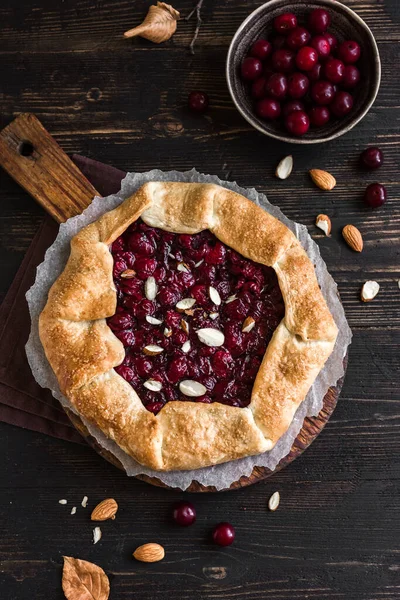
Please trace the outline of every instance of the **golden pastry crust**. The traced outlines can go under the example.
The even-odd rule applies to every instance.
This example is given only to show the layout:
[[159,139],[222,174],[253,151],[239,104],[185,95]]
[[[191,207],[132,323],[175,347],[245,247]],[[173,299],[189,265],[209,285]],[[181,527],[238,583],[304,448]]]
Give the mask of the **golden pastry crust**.
[[[333,349],[337,335],[337,329],[318,285],[313,266],[297,239],[286,226],[243,196],[212,184],[149,182],[119,206],[82,230],[72,239],[70,257],[64,270],[50,290],[47,303],[39,318],[39,333],[47,357],[57,377],[61,390],[83,416],[95,424],[139,463],[156,470],[179,470],[200,468],[263,452],[272,448],[289,426],[297,409]],[[134,390],[114,369],[124,359],[124,348],[104,321],[116,311],[116,295],[112,275],[113,260],[108,246],[139,216],[148,224],[175,233],[196,233],[208,228],[223,242],[246,257],[275,269],[285,303],[285,317],[276,330],[268,346],[253,387],[251,402],[247,408],[236,408],[218,403],[168,402],[156,416],[147,410]]]

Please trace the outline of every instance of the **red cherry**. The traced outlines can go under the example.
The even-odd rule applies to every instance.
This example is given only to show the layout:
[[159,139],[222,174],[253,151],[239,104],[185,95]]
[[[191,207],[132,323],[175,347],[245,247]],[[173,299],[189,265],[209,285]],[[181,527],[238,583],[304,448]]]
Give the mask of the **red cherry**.
[[307,114],[303,111],[294,111],[287,116],[285,120],[285,125],[288,132],[296,136],[300,136],[304,135],[308,131],[310,124],[309,118]]
[[287,117],[291,112],[298,111],[304,111],[305,109],[303,102],[302,102],[298,100],[292,100],[285,103],[282,109],[282,113],[283,117]]
[[299,69],[304,71],[308,71],[312,69],[318,61],[318,55],[315,49],[308,46],[303,46],[298,52],[296,56],[296,64]]
[[317,51],[320,58],[321,59],[328,57],[331,51],[331,48],[329,43],[325,36],[321,35],[317,35],[311,39],[310,46],[314,48]]
[[232,544],[235,538],[235,530],[232,525],[226,522],[217,524],[213,530],[212,537],[215,544],[222,546],[228,546]]
[[321,71],[322,67],[320,63],[317,63],[311,70],[307,72],[307,75],[310,81],[316,81],[320,79],[321,75]]
[[179,525],[184,526],[189,526],[196,521],[196,511],[194,507],[191,503],[185,501],[181,501],[183,502],[176,503],[173,508],[173,518],[175,522]]
[[280,99],[284,98],[287,92],[288,86],[288,81],[284,74],[278,73],[274,73],[268,80],[266,84],[265,89],[268,95],[274,97],[272,98]]
[[275,51],[272,55],[271,61],[272,67],[275,71],[284,73],[292,71],[294,67],[295,63],[295,55],[293,51],[286,49],[281,49]]
[[330,107],[334,115],[338,117],[342,117],[349,113],[353,106],[353,97],[347,92],[339,91],[336,95]]
[[312,99],[319,105],[326,105],[330,104],[333,100],[335,96],[335,91],[333,86],[330,82],[321,80],[314,83],[312,87],[311,94]]
[[252,57],[248,57],[243,60],[241,67],[241,75],[243,79],[247,81],[251,81],[255,79],[262,74],[262,64],[260,60],[256,58]]
[[277,16],[274,20],[274,27],[277,32],[281,34],[285,34],[290,31],[296,28],[297,24],[297,18],[295,14],[291,13],[285,13]]
[[250,56],[257,58],[261,60],[265,60],[272,52],[272,47],[271,43],[267,40],[263,39],[258,39],[251,47],[250,52]]
[[263,98],[266,94],[265,87],[267,79],[267,78],[263,76],[261,77],[260,77],[254,81],[251,87],[251,96],[255,99],[259,99]]
[[370,169],[376,169],[380,167],[383,163],[383,153],[379,148],[375,147],[369,147],[362,152],[361,157],[361,161],[364,166]]
[[194,112],[201,113],[206,111],[209,105],[209,99],[206,93],[201,91],[192,91],[188,97],[188,108]]
[[309,86],[309,79],[302,73],[297,72],[289,76],[288,81],[288,94],[293,98],[297,99],[303,97],[307,93]]
[[288,47],[293,50],[297,50],[306,45],[309,41],[311,37],[310,33],[303,27],[297,27],[287,35],[286,42]]
[[378,183],[373,183],[368,186],[365,191],[364,198],[364,203],[373,208],[379,207],[385,203],[387,199],[387,195],[386,188],[382,185]]
[[339,47],[338,54],[342,61],[347,64],[351,64],[355,63],[359,60],[361,53],[361,49],[358,43],[352,40],[348,40],[343,42]]
[[341,60],[333,58],[328,59],[324,66],[324,72],[327,79],[333,83],[340,83],[344,76],[345,65]]
[[344,74],[343,79],[341,83],[342,86],[347,89],[351,89],[355,87],[359,82],[361,78],[360,71],[356,66],[352,65],[346,65],[344,70]]
[[332,53],[334,51],[335,51],[338,45],[338,43],[337,39],[333,34],[329,32],[325,32],[324,35],[324,36],[328,41],[330,45]]
[[266,98],[259,101],[256,106],[256,112],[258,116],[264,119],[268,119],[272,120],[278,118],[281,112],[281,108],[279,102],[271,98]]
[[310,120],[311,125],[316,127],[320,127],[328,123],[330,119],[330,113],[329,109],[325,106],[317,106],[310,109],[308,113]]
[[153,413],[153,414],[157,414],[163,407],[164,406],[163,402],[150,402],[145,405],[147,410]]
[[331,18],[327,10],[320,8],[318,8],[311,11],[309,15],[308,23],[309,27],[313,32],[318,33],[324,33],[329,27],[331,22]]

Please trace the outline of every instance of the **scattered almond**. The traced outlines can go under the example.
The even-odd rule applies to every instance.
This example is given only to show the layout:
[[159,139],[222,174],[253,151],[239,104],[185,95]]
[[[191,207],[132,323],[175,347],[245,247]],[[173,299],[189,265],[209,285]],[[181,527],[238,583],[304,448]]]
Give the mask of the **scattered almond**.
[[216,347],[224,345],[225,338],[224,334],[220,331],[216,329],[212,328],[203,328],[196,331],[196,333],[200,341],[206,345],[212,347]]
[[180,382],[179,387],[180,391],[185,395],[189,397],[199,397],[204,395],[207,391],[206,387],[200,383],[196,381],[192,380],[184,380]]
[[84,508],[88,507],[87,506],[88,501],[88,497],[86,496],[84,496],[82,500],[81,505]]
[[169,338],[172,334],[172,329],[167,327],[165,329],[164,327],[164,332],[163,332],[165,337]]
[[152,315],[146,315],[146,320],[149,324],[158,325],[162,324],[162,320],[156,318],[151,316]]
[[62,578],[62,589],[67,600],[108,600],[110,591],[109,579],[101,568],[90,562],[70,557],[64,556],[64,562]]
[[250,316],[248,316],[244,321],[242,327],[242,332],[247,333],[248,333],[254,328],[255,324],[255,319]]
[[156,6],[150,6],[147,14],[142,24],[125,32],[124,37],[129,38],[139,36],[149,40],[155,43],[161,43],[170,39],[175,32],[177,27],[177,22],[180,18],[180,13],[170,5],[163,2],[157,2]]
[[200,266],[202,263],[203,265],[204,259],[202,259],[196,263],[195,266],[196,268]]
[[237,299],[237,296],[234,294],[230,296],[226,299],[225,304],[230,303]]
[[59,502],[59,504],[64,505],[68,504],[67,503],[67,500],[65,499],[60,499]]
[[161,391],[162,387],[162,383],[159,381],[153,379],[149,379],[142,385],[151,391],[156,392],[157,392]]
[[363,286],[361,292],[361,300],[364,302],[368,302],[374,299],[378,293],[380,288],[380,286],[378,282],[374,281],[368,281],[363,284]]
[[280,495],[278,491],[274,493],[273,493],[268,502],[268,507],[270,511],[274,511],[277,510],[278,507],[280,502]]
[[133,554],[134,558],[142,562],[147,562],[151,563],[160,561],[164,558],[165,554],[164,548],[160,545],[156,543],[148,543],[138,547]]
[[324,232],[326,236],[329,236],[331,231],[331,221],[329,217],[327,215],[323,214],[319,214],[316,218],[316,220],[315,225],[319,228]]
[[181,272],[190,273],[190,269],[188,265],[186,263],[182,262],[179,262],[177,266],[177,270]]
[[157,285],[154,277],[150,276],[151,277],[148,277],[145,283],[145,294],[147,299],[150,300],[154,300],[156,297],[158,291],[158,287]]
[[163,352],[164,350],[162,347],[154,344],[150,344],[150,345],[145,346],[143,350],[144,354],[148,355],[149,356],[154,356],[159,354]]
[[193,298],[185,298],[181,300],[176,304],[176,309],[179,311],[184,311],[193,307],[196,302],[197,301]]
[[275,175],[280,179],[284,180],[288,178],[290,175],[292,171],[293,167],[293,157],[290,155],[282,159],[279,163],[276,169]]
[[120,273],[121,278],[123,278],[130,279],[135,277],[136,276],[136,272],[132,269],[127,269]]
[[363,241],[362,236],[359,230],[353,225],[349,224],[343,228],[342,233],[344,239],[350,248],[357,252],[361,252],[363,248]]
[[191,348],[191,344],[189,340],[187,340],[182,346],[181,348],[182,352],[187,353],[189,352]]
[[71,513],[69,514],[74,515],[75,515],[77,510],[77,508],[75,505],[73,508],[72,506]]
[[336,184],[336,180],[331,174],[326,171],[318,169],[310,169],[309,173],[313,182],[321,189],[326,191],[330,191],[334,188]]
[[118,510],[118,505],[116,501],[112,498],[108,498],[99,503],[93,510],[91,514],[91,521],[104,521],[110,519],[115,519],[115,515]]
[[100,528],[101,527],[95,527],[93,531],[93,544],[95,544],[99,542],[102,536],[102,532]]
[[189,334],[189,323],[184,319],[182,319],[180,323],[181,329],[187,334]]
[[217,289],[211,286],[209,288],[209,294],[210,298],[213,303],[214,304],[218,306],[221,304],[221,298],[219,293]]

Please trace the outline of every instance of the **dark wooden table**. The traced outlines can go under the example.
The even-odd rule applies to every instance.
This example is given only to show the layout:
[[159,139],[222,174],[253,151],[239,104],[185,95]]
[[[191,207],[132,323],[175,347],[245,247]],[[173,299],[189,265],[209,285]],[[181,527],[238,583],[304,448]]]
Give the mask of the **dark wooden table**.
[[[196,525],[188,529],[175,529],[168,517],[171,503],[185,494],[168,492],[127,477],[86,447],[67,443],[1,424],[0,543],[0,596],[2,600],[61,599],[61,555],[81,557],[101,565],[111,577],[111,600],[135,599],[220,600],[285,600],[306,599],[386,600],[400,598],[400,463],[400,378],[399,201],[399,31],[400,3],[396,0],[357,0],[347,2],[373,28],[383,60],[383,84],[373,109],[357,128],[334,143],[304,148],[277,143],[253,131],[233,108],[225,83],[224,64],[228,44],[237,27],[258,2],[204,0],[203,21],[194,57],[187,51],[196,22],[180,22],[174,39],[158,47],[142,40],[123,40],[122,32],[140,22],[150,3],[143,0],[3,0],[0,7],[0,99],[1,127],[21,112],[35,112],[67,152],[79,152],[126,170],[171,169],[185,170],[193,167],[262,191],[291,218],[307,224],[338,284],[354,338],[346,382],[336,411],[323,433],[302,457],[271,479],[242,491],[191,497],[199,512]],[[0,175],[1,293],[6,292],[45,213],[3,171]],[[88,508],[70,517],[70,507],[78,504],[86,493],[90,507],[105,497],[114,496],[121,506],[116,521],[103,524],[103,540],[93,546]],[[378,144],[385,153],[385,165],[378,174],[365,174],[356,166],[359,153],[368,144]],[[167,559],[149,567],[131,560],[132,549],[149,540],[165,545]],[[368,213],[361,201],[364,186],[377,179],[386,185],[390,199],[382,209]],[[208,542],[211,525],[227,519],[237,528],[237,540],[231,548],[222,551]],[[207,91],[213,106],[205,117],[193,118],[185,108],[187,93],[195,88]],[[322,193],[309,182],[307,168],[325,168],[335,175],[339,184],[332,193]],[[349,222],[361,227],[366,245],[361,255],[353,253],[341,240],[340,229]],[[277,160],[292,152],[296,168],[289,180],[280,183],[273,175]],[[370,305],[359,302],[360,286],[367,279],[377,279],[382,286],[379,295]],[[333,222],[333,237],[323,237],[312,223],[319,212],[329,213]],[[275,514],[266,512],[267,497],[277,489],[282,495],[281,505]],[[185,16],[195,0],[181,0],[175,5]],[[57,504],[61,497],[69,500],[67,507]]]

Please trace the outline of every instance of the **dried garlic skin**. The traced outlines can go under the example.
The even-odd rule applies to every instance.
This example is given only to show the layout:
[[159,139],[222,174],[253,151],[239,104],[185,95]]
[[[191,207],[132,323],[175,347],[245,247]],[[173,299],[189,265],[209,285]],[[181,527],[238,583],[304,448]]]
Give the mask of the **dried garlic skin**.
[[157,2],[157,5],[150,6],[149,10],[142,24],[125,32],[124,37],[129,38],[139,36],[158,44],[166,41],[172,37],[176,30],[177,26],[177,22],[180,18],[180,13],[170,5],[163,2]]

